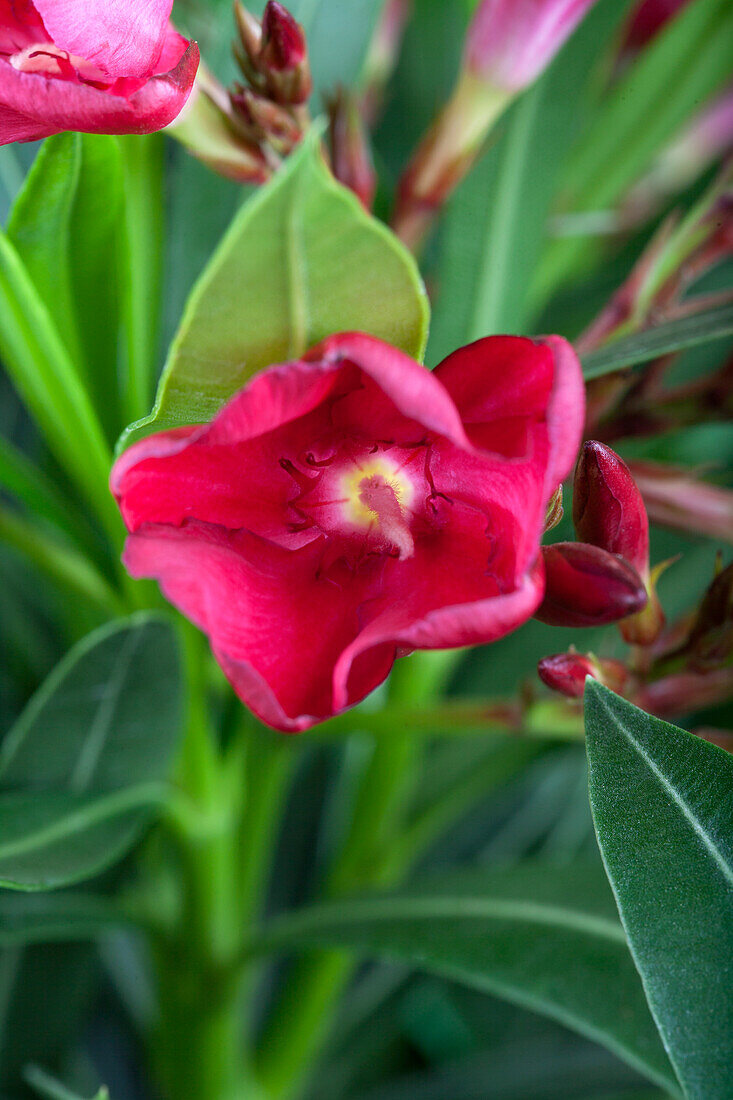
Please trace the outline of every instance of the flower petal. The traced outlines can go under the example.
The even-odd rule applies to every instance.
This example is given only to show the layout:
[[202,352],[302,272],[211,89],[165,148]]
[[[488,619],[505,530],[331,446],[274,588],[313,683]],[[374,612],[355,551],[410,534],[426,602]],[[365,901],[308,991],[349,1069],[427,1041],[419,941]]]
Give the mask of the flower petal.
[[361,619],[367,624],[342,654],[334,671],[334,699],[337,710],[352,703],[352,663],[374,649],[389,647],[435,649],[490,643],[525,622],[540,604],[545,586],[541,561],[513,587],[506,590],[507,578],[514,575],[512,517],[503,517],[509,526],[505,531],[497,530],[502,519],[494,514],[490,519],[476,510],[459,506],[451,508],[451,521],[431,538],[416,540],[414,557],[404,562],[390,558],[380,582],[381,596],[361,608]]
[[[241,699],[266,723],[285,731],[301,730],[334,714],[331,673],[337,659],[359,631],[358,607],[364,596],[366,579],[354,578],[353,585],[339,585],[318,575],[322,547],[313,545],[298,551],[285,551],[245,532],[233,532],[192,522],[183,529],[151,526],[128,538],[123,561],[133,576],[157,578],[166,597],[208,635],[215,655]],[[386,677],[394,656],[394,647],[374,647],[358,665],[360,698]]]
[[173,0],[65,0],[33,0],[51,38],[55,44],[72,54],[94,63],[113,77],[146,77],[153,74],[161,53]]
[[190,94],[199,61],[198,46],[191,42],[175,69],[167,74],[153,76],[129,97],[115,94],[87,85],[15,70],[8,62],[0,57],[0,143],[32,140],[55,133],[70,130],[93,133],[146,133],[162,129],[176,118]]

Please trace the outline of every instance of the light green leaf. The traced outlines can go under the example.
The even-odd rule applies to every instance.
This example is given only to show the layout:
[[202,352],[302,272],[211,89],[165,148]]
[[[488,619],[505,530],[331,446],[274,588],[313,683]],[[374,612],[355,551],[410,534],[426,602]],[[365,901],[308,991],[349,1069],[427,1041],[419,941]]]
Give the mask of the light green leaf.
[[94,506],[110,532],[117,538],[121,525],[117,509],[107,486],[111,458],[101,425],[76,367],[59,335],[51,317],[19,255],[6,235],[0,232],[0,353],[5,367],[18,393],[45,437],[51,450]]
[[586,689],[586,717],[591,803],[600,845],[635,961],[642,977],[649,1003],[680,1081],[689,1100],[730,1100],[733,1076],[733,758],[720,749],[680,729],[648,715],[591,680]]
[[123,205],[122,171],[118,140],[106,135],[63,133],[45,140],[10,214],[7,231],[81,376],[97,412],[112,437],[119,424],[117,398],[117,358],[119,322],[117,260]]
[[133,135],[119,139],[124,187],[124,213],[121,255],[121,272],[123,315],[126,340],[127,365],[123,381],[123,404],[127,418],[143,416],[149,406],[158,369],[158,346],[160,331],[161,293],[164,240],[164,142],[161,134]]
[[254,950],[291,951],[318,946],[347,947],[366,953],[391,956],[550,1016],[605,1045],[657,1083],[680,1095],[652,1020],[610,894],[599,866],[559,867],[537,864],[496,871],[466,874],[423,891],[330,902],[291,914],[271,923]]
[[733,335],[733,303],[712,308],[635,333],[611,342],[606,346],[583,357],[583,372],[586,379],[596,378],[619,369],[641,363],[700,344]]
[[371,333],[419,358],[424,350],[427,322],[427,299],[414,261],[388,229],[364,212],[354,195],[333,180],[320,154],[318,134],[312,131],[296,154],[289,159],[269,184],[258,191],[242,208],[192,292],[178,332],[172,344],[153,413],[124,433],[122,446],[154,430],[207,421],[258,369],[298,356],[325,337],[338,331],[359,330]]
[[77,644],[42,685],[0,748],[0,881],[24,889],[48,888],[89,877],[125,853],[160,803],[182,719],[182,686],[177,649],[171,626],[159,616],[142,613],[124,621],[112,623]]

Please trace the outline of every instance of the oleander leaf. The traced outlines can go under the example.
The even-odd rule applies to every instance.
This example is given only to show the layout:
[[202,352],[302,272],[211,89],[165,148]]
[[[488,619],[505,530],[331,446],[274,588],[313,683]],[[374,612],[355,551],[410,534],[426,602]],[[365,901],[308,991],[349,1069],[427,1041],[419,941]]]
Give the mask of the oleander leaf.
[[733,1054],[733,758],[718,747],[647,714],[591,680],[586,689],[586,719],[591,803],[599,842],[631,948],[651,1008],[686,1096],[693,1100],[727,1100],[731,1094]]

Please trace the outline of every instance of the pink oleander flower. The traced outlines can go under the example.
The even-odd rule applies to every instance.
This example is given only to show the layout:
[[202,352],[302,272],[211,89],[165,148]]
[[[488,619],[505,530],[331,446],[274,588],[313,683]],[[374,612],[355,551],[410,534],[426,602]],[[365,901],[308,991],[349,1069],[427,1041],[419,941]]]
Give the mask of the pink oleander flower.
[[173,0],[0,0],[0,144],[40,139],[67,130],[97,133],[145,133],[163,128],[178,116],[191,90],[199,59],[197,44],[186,41],[168,22]]
[[165,431],[134,444],[115,464],[110,482],[129,532],[123,560],[132,576],[157,578],[166,597],[209,636],[214,655],[239,695],[264,722],[283,730],[301,730],[361,700],[388,675],[396,656],[408,651],[480,644],[498,639],[531,616],[543,597],[544,581],[539,549],[548,502],[575,460],[585,411],[578,357],[562,338],[490,337],[454,352],[433,373],[377,338],[355,333],[331,336],[301,359],[260,372],[208,424]]
[[466,58],[469,69],[493,86],[511,92],[519,91],[533,82],[548,65],[596,0],[481,0],[469,29],[466,46]]

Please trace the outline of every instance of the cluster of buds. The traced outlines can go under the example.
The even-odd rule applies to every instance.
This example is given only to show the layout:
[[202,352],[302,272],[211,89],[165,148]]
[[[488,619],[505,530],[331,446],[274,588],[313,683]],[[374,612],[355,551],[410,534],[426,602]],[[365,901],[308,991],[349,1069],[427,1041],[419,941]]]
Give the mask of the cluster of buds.
[[626,662],[571,650],[544,658],[538,665],[539,676],[548,687],[572,699],[582,696],[587,675],[631,699],[644,709],[664,717],[674,717],[726,699],[733,691],[733,563],[715,576],[697,611],[668,628],[656,592],[656,581],[663,567],[649,568],[649,523],[642,496],[628,467],[610,448],[593,440],[585,443],[576,468],[573,503],[573,523],[581,542],[556,544],[543,549],[547,581],[546,596],[536,617],[555,626],[595,626],[617,621],[623,639],[633,647]]
[[597,626],[618,621],[626,641],[647,646],[657,638],[664,621],[649,565],[649,536],[647,515],[641,495],[626,465],[610,448],[590,440],[584,445],[576,469],[573,499],[573,522],[580,541],[558,543],[543,548],[546,583],[545,597],[536,617],[551,625],[579,627]]
[[234,53],[246,83],[237,82],[229,94],[236,121],[247,138],[267,155],[269,148],[279,155],[287,155],[300,140],[307,120],[303,107],[313,90],[304,31],[283,5],[274,0],[269,0],[260,22],[237,0],[234,8],[239,37],[234,46]]
[[240,182],[263,183],[300,141],[309,121],[306,103],[312,87],[304,30],[283,5],[274,0],[267,2],[261,23],[237,0],[234,9],[238,33],[233,51],[244,78],[227,91],[202,65],[189,103],[171,132],[196,156],[216,171]]

